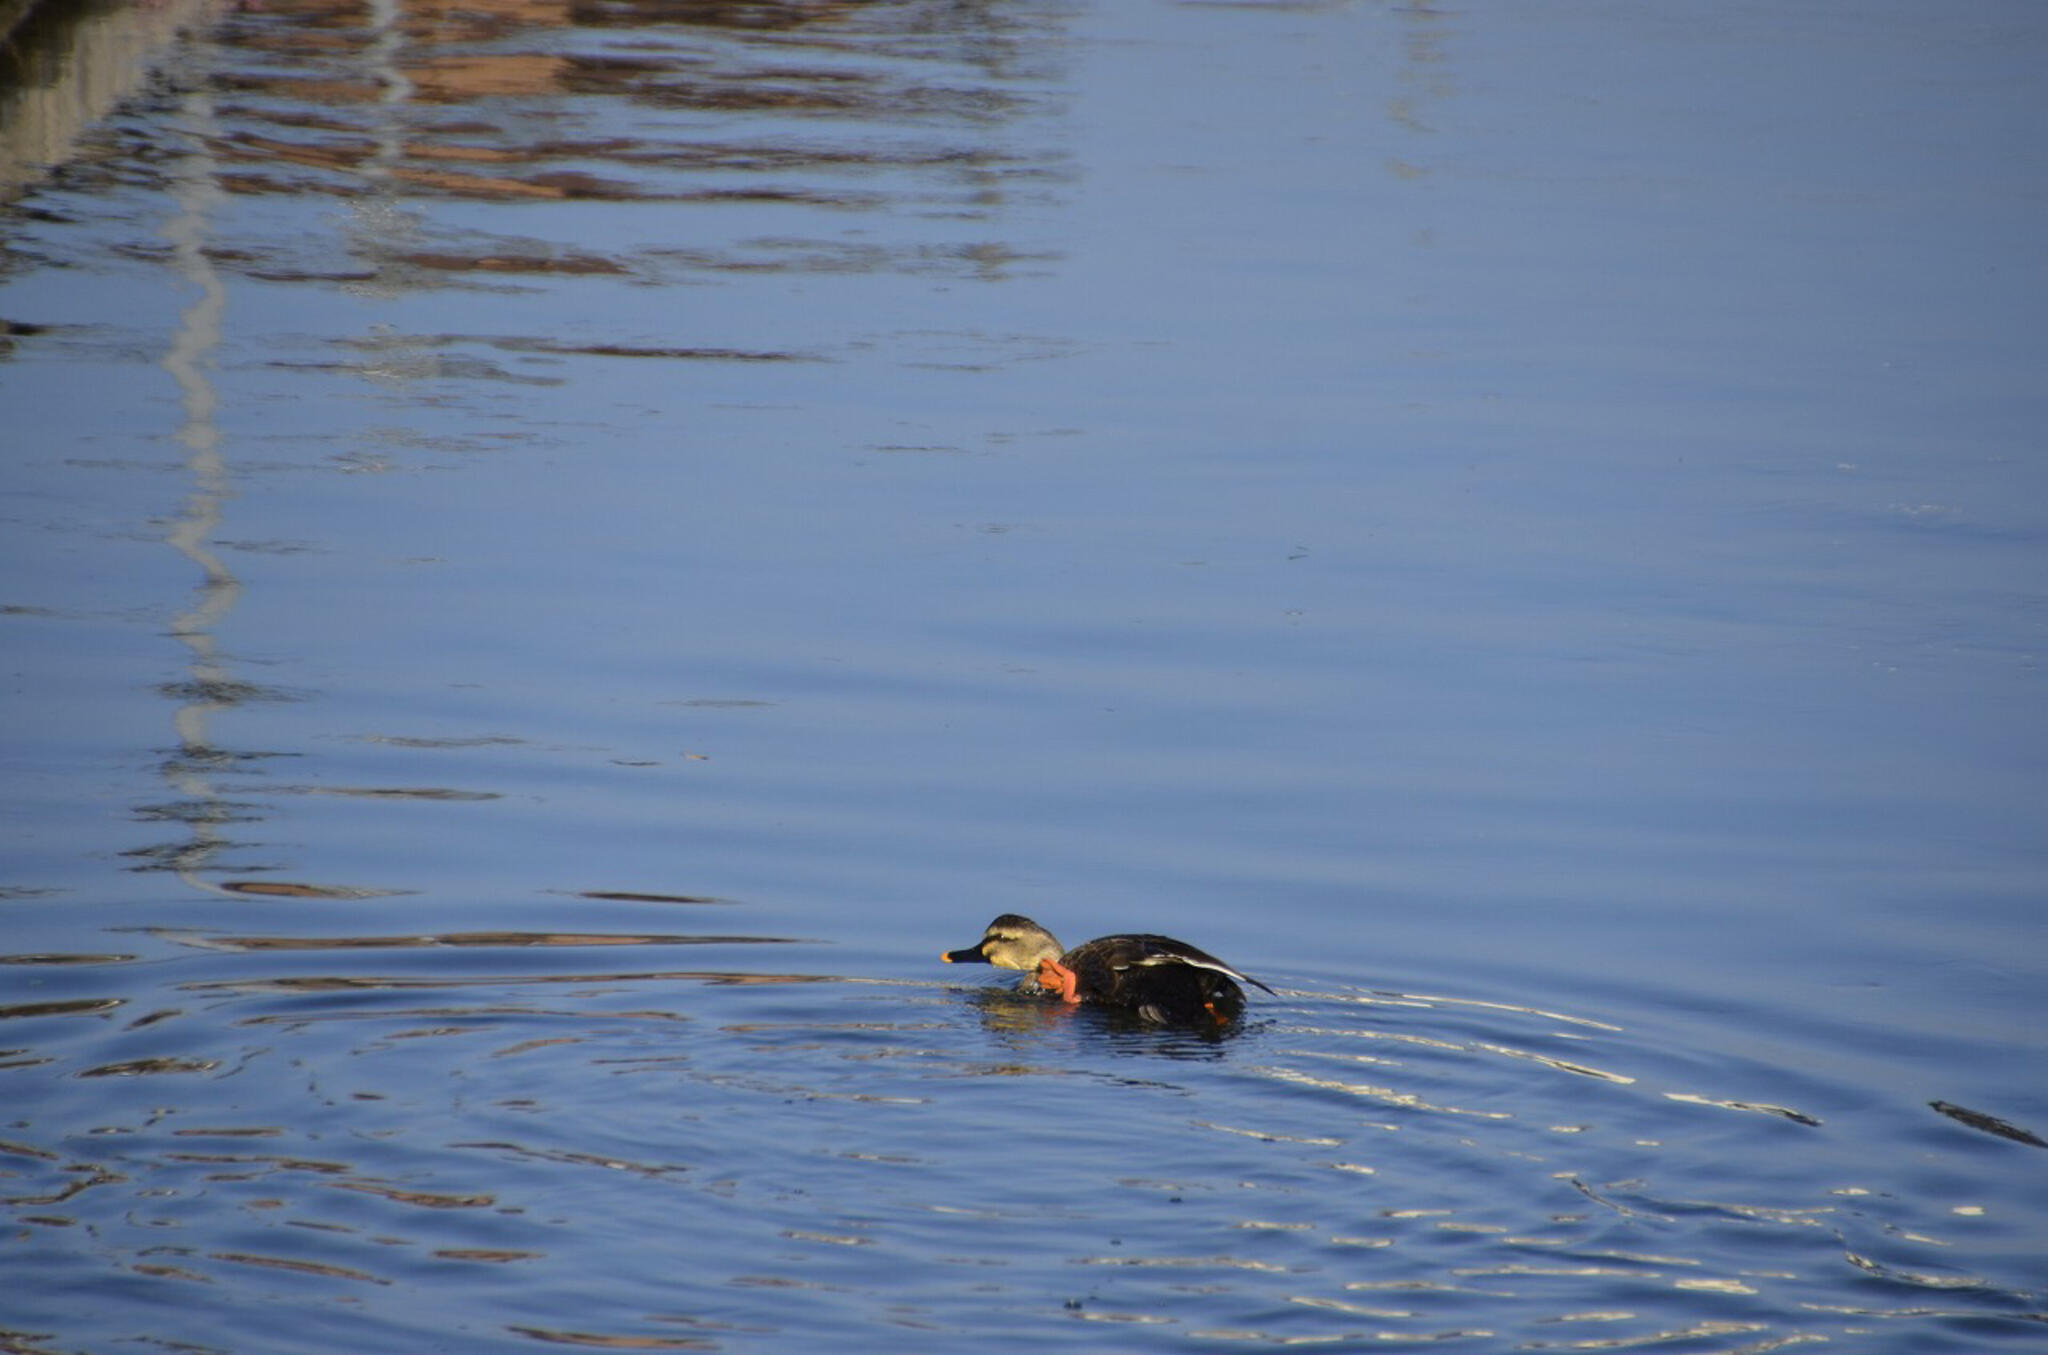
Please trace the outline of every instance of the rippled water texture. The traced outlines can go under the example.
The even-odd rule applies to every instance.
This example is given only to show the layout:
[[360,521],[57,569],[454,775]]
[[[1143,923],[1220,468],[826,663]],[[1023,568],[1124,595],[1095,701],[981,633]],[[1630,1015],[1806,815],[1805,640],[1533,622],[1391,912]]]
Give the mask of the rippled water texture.
[[[2043,707],[2048,14],[2038,6],[1232,3],[85,0],[0,12],[0,1351],[81,1351],[1242,1349],[2025,1351],[2048,1345],[2048,970]],[[940,962],[1003,911],[1032,914],[1072,944],[1113,929],[1181,934],[1269,984],[1234,1025],[1164,1030]]]

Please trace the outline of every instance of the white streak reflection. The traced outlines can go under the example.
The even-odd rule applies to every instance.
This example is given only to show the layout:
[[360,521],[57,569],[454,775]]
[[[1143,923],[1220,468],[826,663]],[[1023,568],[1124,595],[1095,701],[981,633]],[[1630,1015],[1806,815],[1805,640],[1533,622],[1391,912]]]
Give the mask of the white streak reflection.
[[1389,1087],[1371,1084],[1349,1083],[1334,1079],[1318,1078],[1296,1070],[1270,1066],[1257,1070],[1264,1075],[1278,1081],[1324,1090],[1334,1091],[1401,1108],[1467,1116],[1496,1121],[1512,1119],[1512,1113],[1503,1111],[1482,1111],[1433,1103],[1415,1094],[1401,1092]]

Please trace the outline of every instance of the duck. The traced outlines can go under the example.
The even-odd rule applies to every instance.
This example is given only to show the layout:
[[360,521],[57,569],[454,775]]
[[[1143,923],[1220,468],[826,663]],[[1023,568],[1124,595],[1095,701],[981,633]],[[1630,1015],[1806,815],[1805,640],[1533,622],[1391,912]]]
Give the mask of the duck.
[[1006,912],[991,921],[977,944],[940,955],[948,963],[984,963],[1031,974],[1025,985],[1072,1005],[1086,1002],[1133,1011],[1146,1020],[1161,1025],[1211,1021],[1221,1025],[1242,1016],[1246,1001],[1239,983],[1251,984],[1271,994],[1273,989],[1187,942],[1151,933],[1106,935],[1066,951],[1049,930],[1025,916]]

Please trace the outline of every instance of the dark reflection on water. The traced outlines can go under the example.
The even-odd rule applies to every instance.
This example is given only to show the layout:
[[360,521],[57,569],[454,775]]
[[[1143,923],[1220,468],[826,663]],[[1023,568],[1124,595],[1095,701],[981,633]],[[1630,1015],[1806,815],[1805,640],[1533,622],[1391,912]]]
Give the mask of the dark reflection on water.
[[2048,1141],[2031,1131],[1984,1112],[1957,1105],[1943,1100],[1935,1100],[1929,1104],[1936,1111],[1972,1128],[2004,1138],[2038,1147],[2048,1147]]
[[1089,1042],[1106,1053],[1177,1058],[1217,1056],[1225,1044],[1243,1034],[1244,1022],[1163,1026],[1128,1010],[1054,1002],[1037,993],[1022,993],[1002,982],[977,988],[970,996],[988,1034],[1020,1049],[1037,1046],[1050,1037]]

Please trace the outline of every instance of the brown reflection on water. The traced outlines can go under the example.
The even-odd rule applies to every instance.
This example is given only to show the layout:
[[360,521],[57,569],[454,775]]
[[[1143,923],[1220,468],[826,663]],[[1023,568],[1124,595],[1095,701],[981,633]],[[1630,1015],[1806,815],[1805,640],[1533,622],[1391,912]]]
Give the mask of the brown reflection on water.
[[108,953],[29,953],[12,955],[0,955],[0,964],[57,965],[82,965],[129,963],[138,958],[132,954]]
[[515,1159],[599,1168],[608,1171],[624,1172],[650,1178],[661,1178],[690,1172],[689,1166],[675,1163],[651,1163],[569,1150],[535,1148],[508,1141],[466,1141],[453,1143],[449,1146],[457,1149],[482,1151]]
[[0,1020],[39,1017],[53,1015],[98,1014],[113,1010],[125,1004],[126,999],[106,998],[56,1001],[0,1006]]
[[[910,207],[963,220],[986,220],[1004,207],[1008,185],[1045,184],[1061,174],[1056,155],[1019,150],[991,135],[1048,103],[1030,17],[984,6],[813,4],[404,3],[391,10],[332,0],[275,0],[226,19],[215,33],[225,56],[210,80],[228,122],[210,142],[221,187],[232,193],[354,195],[368,188],[404,197],[497,200],[745,204],[838,212]],[[356,234],[351,253],[418,270],[629,273],[642,265],[620,257],[411,247]],[[993,241],[832,253],[836,267],[949,266],[998,271],[1025,254]],[[815,250],[762,257],[699,244],[669,258],[702,267],[815,267]],[[239,262],[272,278],[291,274],[252,254]]]
[[183,944],[224,951],[283,951],[451,947],[559,947],[794,943],[797,938],[704,934],[634,934],[551,932],[478,931],[415,935],[355,936],[334,937],[268,936],[172,937]]
[[[162,1153],[162,1160],[189,1164],[246,1167],[254,1167],[266,1171],[274,1170],[336,1175],[347,1173],[354,1169],[347,1163],[277,1155],[176,1152]],[[243,1172],[218,1175],[210,1178],[220,1180],[247,1180],[260,1173]],[[181,1133],[195,1133],[200,1131],[175,1131]],[[224,1133],[230,1131],[206,1131],[210,1133]],[[245,1131],[253,1134],[261,1131]]]
[[337,1182],[337,1188],[371,1194],[399,1203],[430,1209],[462,1209],[491,1207],[497,1203],[497,1197],[490,1194],[451,1194],[407,1189],[361,1181]]
[[[90,1167],[82,1174],[76,1175],[59,1189],[47,1193],[0,1197],[0,1203],[11,1205],[48,1205],[69,1201],[89,1189],[103,1185],[124,1183],[128,1178],[104,1168]],[[10,1153],[52,1161],[61,1160],[55,1155],[23,1145],[0,1144],[0,1149]]]
[[235,1252],[208,1252],[209,1259],[241,1265],[290,1271],[307,1275],[355,1281],[388,1286],[392,1281],[354,1268],[262,1254]]
[[[796,352],[708,347],[657,346],[614,343],[574,344],[542,337],[445,334],[409,334],[402,337],[379,335],[341,341],[343,347],[368,353],[398,352],[404,354],[468,346],[491,348],[503,352],[547,354],[553,356],[587,356],[731,362],[778,362],[819,360]],[[410,741],[381,737],[377,740],[399,746],[437,746],[428,741]],[[492,740],[499,742],[520,742],[516,740]]]
[[154,1074],[175,1073],[199,1073],[211,1071],[221,1066],[220,1060],[161,1057],[111,1063],[84,1070],[76,1075],[82,1078],[111,1077],[129,1077]]
[[468,802],[493,800],[503,798],[498,792],[474,791],[445,787],[362,787],[340,786],[277,787],[278,792],[353,797],[374,799],[417,800],[444,802]]
[[362,899],[386,896],[396,891],[349,887],[319,885],[305,882],[277,881],[233,880],[220,882],[217,888],[226,893],[262,897],[276,897],[306,899]]
[[414,991],[477,987],[504,987],[548,984],[621,986],[688,981],[720,985],[772,985],[852,982],[845,978],[831,975],[702,970],[529,975],[492,975],[412,977],[392,976],[313,976],[239,980],[205,980],[181,985],[184,991],[249,994],[351,991]]
[[706,1338],[611,1335],[583,1330],[555,1329],[513,1324],[507,1330],[545,1343],[620,1350],[683,1350],[714,1351],[722,1348],[720,1343]]

